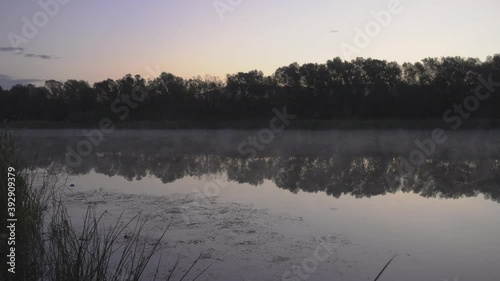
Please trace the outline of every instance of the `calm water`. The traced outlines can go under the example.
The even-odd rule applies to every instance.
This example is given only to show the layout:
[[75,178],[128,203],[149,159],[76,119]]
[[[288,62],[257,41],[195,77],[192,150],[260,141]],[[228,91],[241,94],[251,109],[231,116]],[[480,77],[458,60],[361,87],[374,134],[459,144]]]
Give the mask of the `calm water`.
[[[252,131],[119,131],[107,136],[76,164],[71,157],[68,163],[68,146],[76,150],[80,142],[86,139],[79,130],[26,130],[18,133],[27,158],[37,154],[37,167],[64,171],[69,174],[68,184],[75,184],[67,193],[71,211],[75,218],[80,217],[88,200],[92,200],[103,210],[113,211],[125,208],[131,212],[144,211],[155,222],[148,231],[155,235],[170,221],[175,221],[171,232],[168,250],[174,262],[177,254],[192,258],[203,252],[203,263],[213,265],[201,280],[209,280],[288,280],[372,280],[391,257],[398,254],[379,280],[500,280],[500,132],[449,132],[447,141],[438,145],[423,162],[406,173],[404,162],[417,147],[413,141],[431,137],[428,131],[321,131],[317,132],[291,131],[278,135],[252,158],[238,153],[238,145],[257,133]],[[326,261],[314,261],[309,269],[294,274],[292,268],[313,257],[315,248],[327,242],[334,248]],[[388,184],[387,175],[391,178],[399,177],[399,183]]]

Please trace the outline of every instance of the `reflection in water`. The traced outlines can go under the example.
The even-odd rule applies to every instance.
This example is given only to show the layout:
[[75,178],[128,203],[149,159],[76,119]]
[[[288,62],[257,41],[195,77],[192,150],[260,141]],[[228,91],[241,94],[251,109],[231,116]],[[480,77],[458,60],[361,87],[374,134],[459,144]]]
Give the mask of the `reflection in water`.
[[[497,187],[500,180],[500,157],[498,151],[480,151],[484,146],[484,139],[475,142],[465,141],[461,138],[438,149],[435,154],[411,173],[404,175],[401,186],[390,186],[386,181],[386,173],[396,173],[401,161],[400,157],[412,149],[411,142],[412,137],[407,135],[398,143],[407,142],[400,147],[388,145],[378,139],[373,146],[356,143],[356,137],[350,136],[348,142],[345,138],[319,137],[309,134],[304,137],[293,136],[294,141],[275,141],[274,145],[259,154],[254,158],[247,158],[238,154],[235,148],[242,137],[231,135],[233,138],[223,139],[220,135],[212,136],[208,132],[205,136],[120,137],[109,137],[75,168],[70,168],[64,165],[66,158],[66,145],[74,147],[81,137],[22,137],[21,142],[27,157],[32,158],[37,154],[37,167],[62,169],[71,174],[87,174],[93,169],[98,173],[110,176],[121,176],[129,180],[139,180],[147,176],[154,176],[167,183],[189,176],[197,177],[224,173],[230,181],[260,185],[266,180],[272,180],[278,187],[292,191],[321,192],[337,197],[347,193],[357,197],[367,197],[400,191],[417,193],[425,197],[456,198],[481,195],[500,203],[500,191]],[[370,141],[370,136],[363,135],[362,139]],[[389,135],[384,139],[395,139]]]

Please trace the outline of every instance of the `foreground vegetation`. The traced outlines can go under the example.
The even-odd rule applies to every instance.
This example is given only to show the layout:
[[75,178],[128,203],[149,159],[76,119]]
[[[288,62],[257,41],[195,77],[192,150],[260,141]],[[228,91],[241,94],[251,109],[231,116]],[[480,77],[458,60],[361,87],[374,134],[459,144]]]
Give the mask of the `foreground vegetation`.
[[[481,61],[475,58],[449,57],[424,59],[420,62],[400,64],[383,60],[358,58],[351,61],[344,61],[337,57],[324,63],[291,64],[277,69],[274,74],[267,76],[258,70],[227,75],[225,81],[215,77],[197,77],[186,79],[164,72],[157,77],[147,80],[139,75],[126,75],[118,80],[108,79],[93,84],[80,80],[68,80],[64,82],[48,80],[43,88],[32,85],[17,85],[9,89],[0,89],[0,120],[43,120],[52,122],[97,124],[103,117],[118,121],[152,121],[173,122],[178,127],[188,126],[205,127],[205,122],[218,124],[230,121],[245,122],[269,118],[273,113],[271,109],[287,107],[288,112],[297,116],[296,120],[305,120],[305,126],[316,121],[323,122],[332,120],[357,122],[365,120],[406,120],[443,119],[444,113],[451,109],[453,113],[448,114],[448,119],[452,120],[458,116],[467,119],[500,119],[500,96],[492,94],[500,81],[500,53]],[[464,104],[467,97],[474,95],[479,86],[482,99],[473,114],[461,113],[454,105],[468,108],[476,106],[472,103]]]
[[[15,259],[10,271],[2,270],[0,280],[46,281],[121,281],[160,280],[158,272],[161,260],[161,256],[155,269],[146,277],[146,269],[151,269],[150,261],[162,248],[162,240],[168,227],[160,238],[152,242],[144,239],[142,230],[146,221],[139,214],[130,220],[124,221],[121,215],[115,224],[107,226],[102,222],[103,214],[98,215],[90,203],[81,226],[77,227],[73,226],[60,194],[60,189],[64,184],[62,176],[47,170],[34,169],[19,159],[14,137],[6,132],[0,138],[0,169],[2,173],[0,184],[0,196],[2,203],[0,210],[0,226],[3,232],[11,222],[7,222],[13,209],[7,210],[9,190],[15,194],[15,239],[8,240],[10,234],[2,234],[0,246],[2,268],[6,269],[7,259],[5,254],[15,252]],[[180,280],[184,279],[197,263],[199,259],[191,264]],[[162,280],[170,280],[178,265],[176,262],[169,276],[162,276]],[[15,177],[15,181],[7,180],[7,171],[11,172],[10,177]],[[7,182],[15,182],[15,191],[12,190],[14,185]],[[15,244],[6,242],[15,240]],[[202,274],[203,270],[195,279]]]

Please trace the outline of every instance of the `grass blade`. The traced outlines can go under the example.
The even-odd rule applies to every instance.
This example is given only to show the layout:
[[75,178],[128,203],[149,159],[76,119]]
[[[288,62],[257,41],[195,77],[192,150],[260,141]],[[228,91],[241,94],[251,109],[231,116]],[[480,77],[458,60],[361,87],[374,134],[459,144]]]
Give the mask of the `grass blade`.
[[374,280],[375,281],[377,281],[382,274],[388,266],[397,255],[394,255],[387,263],[377,276]]

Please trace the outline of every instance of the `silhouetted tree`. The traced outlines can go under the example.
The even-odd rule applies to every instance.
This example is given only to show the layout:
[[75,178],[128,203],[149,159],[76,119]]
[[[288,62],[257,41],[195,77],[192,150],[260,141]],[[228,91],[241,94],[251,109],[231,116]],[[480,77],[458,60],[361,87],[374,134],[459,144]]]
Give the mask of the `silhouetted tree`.
[[[86,122],[106,117],[113,113],[111,107],[113,103],[122,102],[134,92],[142,97],[141,105],[132,111],[127,120],[195,120],[268,119],[273,109],[285,106],[300,119],[442,119],[444,113],[456,103],[462,103],[467,96],[471,95],[480,83],[480,77],[486,80],[500,81],[500,54],[496,54],[483,61],[473,58],[452,57],[426,58],[419,62],[400,64],[383,60],[358,58],[348,61],[337,57],[324,63],[308,63],[301,65],[295,63],[278,68],[270,77],[257,70],[227,74],[225,81],[213,76],[199,76],[186,79],[164,72],[149,81],[138,75],[128,74],[117,80],[108,79],[95,83],[91,88],[86,81],[68,80],[64,83],[53,80],[46,80],[44,89],[31,85],[17,85],[8,90],[0,90],[1,111],[0,116],[2,120],[8,118],[27,120],[40,120]],[[492,94],[486,102],[482,102],[480,108],[471,118],[500,118],[500,97]]]

